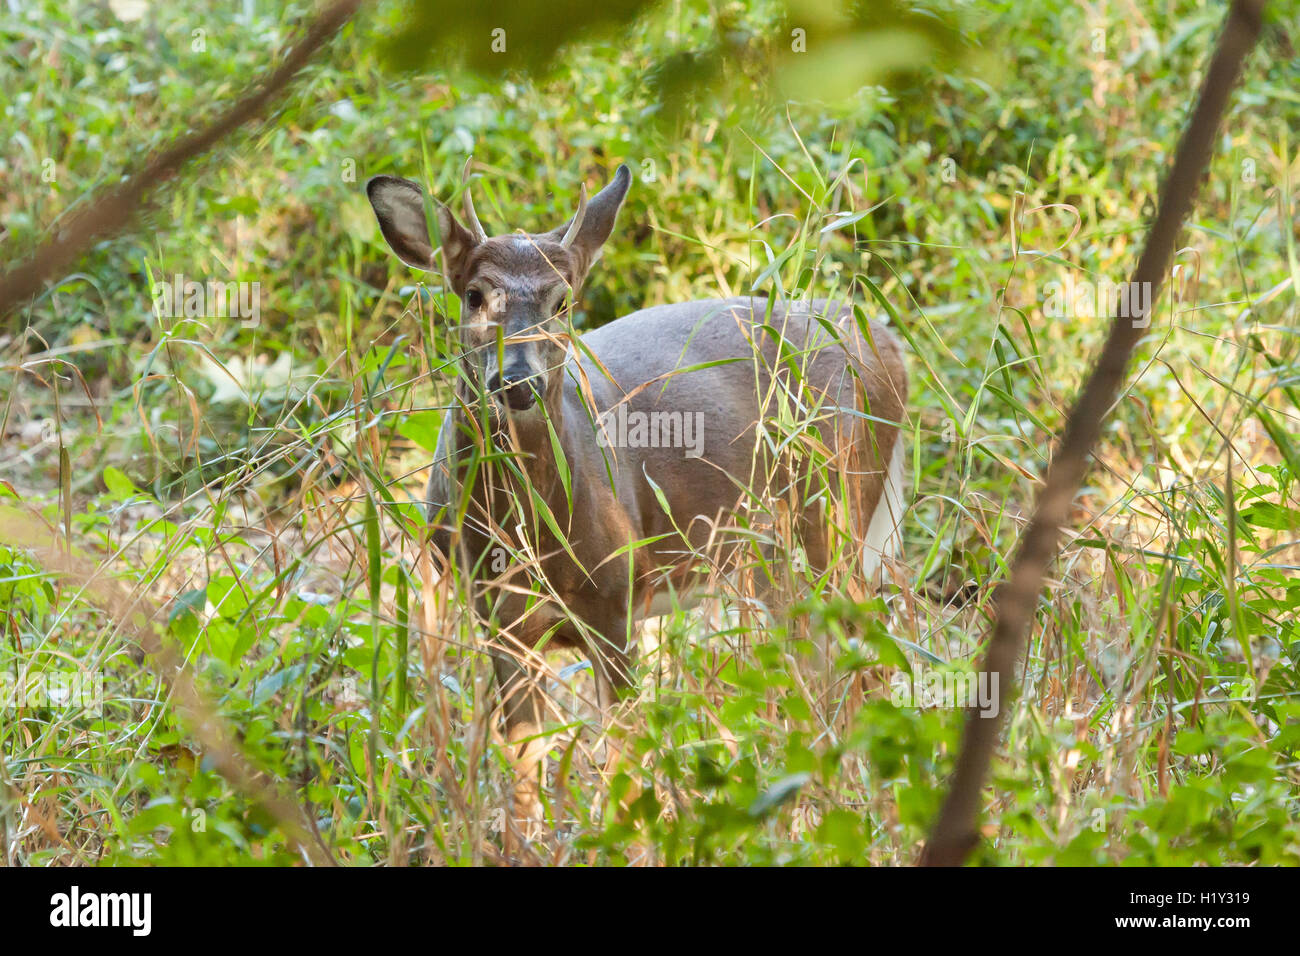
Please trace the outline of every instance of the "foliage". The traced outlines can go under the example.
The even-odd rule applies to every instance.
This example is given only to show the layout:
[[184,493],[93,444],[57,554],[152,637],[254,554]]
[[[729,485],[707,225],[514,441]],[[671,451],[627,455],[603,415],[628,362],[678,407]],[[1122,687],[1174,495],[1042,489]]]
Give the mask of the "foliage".
[[[1120,2],[891,6],[880,30],[933,9],[922,70],[878,69],[822,96],[791,88],[801,54],[786,52],[799,5],[605,4],[610,19],[590,43],[509,27],[502,69],[482,76],[460,70],[491,54],[488,21],[428,4],[419,30],[456,25],[423,59],[392,62],[409,4],[378,4],[309,73],[273,129],[228,145],[135,233],[105,244],[29,311],[23,333],[0,337],[0,672],[88,676],[102,681],[102,700],[35,697],[0,718],[0,833],[10,862],[298,863],[274,817],[219,775],[169,701],[154,664],[77,580],[58,576],[8,533],[11,509],[38,514],[55,537],[97,556],[105,577],[161,611],[152,625],[174,642],[248,757],[295,795],[335,856],[346,863],[905,863],[914,859],[953,763],[963,712],[895,702],[899,676],[974,666],[988,610],[1056,431],[1106,323],[1086,308],[1098,283],[1124,281],[1223,9],[1208,0],[1173,0],[1141,11]],[[578,193],[627,161],[637,177],[618,230],[592,276],[576,321],[589,329],[646,304],[750,291],[797,295],[856,289],[863,308],[886,313],[911,346],[911,508],[902,571],[879,599],[835,587],[807,594],[782,629],[760,626],[731,598],[648,629],[640,690],[607,733],[585,701],[591,680],[578,660],[555,658],[552,679],[572,716],[554,730],[548,832],[527,840],[505,822],[508,783],[480,630],[457,604],[454,582],[425,583],[416,570],[424,533],[416,504],[447,390],[455,301],[387,256],[360,187],[374,173],[409,175],[449,199],[472,151],[479,213],[490,232],[550,227],[571,213]],[[1298,744],[1297,425],[1296,60],[1281,38],[1252,60],[1170,285],[1074,517],[1072,534],[1042,602],[986,812],[984,863],[1300,863]],[[234,93],[311,6],[151,4],[144,20],[41,0],[0,24],[5,154],[0,161],[3,248],[25,250],[82,197]],[[154,282],[170,276],[261,284],[261,320],[153,315]],[[1074,283],[1066,314],[1048,315],[1053,283]],[[685,94],[685,68],[712,78],[715,95]],[[852,39],[865,45],[878,30],[865,4]],[[437,643],[420,640],[422,611],[436,622]]]

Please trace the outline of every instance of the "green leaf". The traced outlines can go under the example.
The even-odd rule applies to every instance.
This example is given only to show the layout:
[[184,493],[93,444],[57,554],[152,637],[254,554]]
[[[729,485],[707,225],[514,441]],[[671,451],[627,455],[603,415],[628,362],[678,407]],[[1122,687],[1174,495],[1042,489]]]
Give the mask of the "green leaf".
[[799,792],[811,778],[811,774],[804,772],[787,776],[778,781],[750,805],[748,812],[751,817],[763,818],[782,805],[796,798]]
[[1258,502],[1243,509],[1240,513],[1241,520],[1251,525],[1277,531],[1292,531],[1300,528],[1300,511],[1270,502]]
[[438,439],[444,414],[439,411],[426,410],[413,412],[405,416],[397,428],[398,433],[427,451],[436,452]]
[[139,490],[122,471],[112,466],[107,466],[103,472],[103,480],[109,496],[116,500],[124,500],[133,497]]

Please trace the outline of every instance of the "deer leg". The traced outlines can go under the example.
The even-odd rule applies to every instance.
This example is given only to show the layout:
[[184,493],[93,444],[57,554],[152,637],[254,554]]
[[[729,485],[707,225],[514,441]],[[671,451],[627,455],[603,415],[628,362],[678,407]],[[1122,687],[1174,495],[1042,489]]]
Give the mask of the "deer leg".
[[613,599],[609,604],[616,609],[601,615],[594,634],[588,640],[596,686],[598,704],[603,716],[608,717],[621,694],[633,685],[633,675],[634,653],[631,647],[628,626],[627,595]]
[[[592,639],[593,644],[591,656],[599,706],[603,721],[607,726],[621,694],[632,687],[632,656],[630,648],[625,594],[619,602],[610,602],[616,607],[623,608],[604,615],[596,634]],[[621,747],[607,732],[604,736],[605,750],[605,773],[612,774],[621,760]]]
[[[591,656],[599,704],[607,729],[602,738],[604,746],[604,773],[608,779],[618,773],[625,759],[621,735],[610,733],[608,727],[620,697],[635,686],[633,675],[635,655],[628,626],[627,594],[623,594],[609,603],[615,609],[602,616],[601,625],[596,635],[591,638]],[[639,779],[632,773],[631,784],[619,802],[625,812],[641,793]],[[643,846],[641,859],[649,859],[652,854]]]
[[535,821],[542,820],[538,767],[550,747],[550,741],[543,734],[544,697],[536,676],[514,656],[499,650],[493,654],[494,672],[501,696],[508,752],[514,776],[513,793],[515,817]]

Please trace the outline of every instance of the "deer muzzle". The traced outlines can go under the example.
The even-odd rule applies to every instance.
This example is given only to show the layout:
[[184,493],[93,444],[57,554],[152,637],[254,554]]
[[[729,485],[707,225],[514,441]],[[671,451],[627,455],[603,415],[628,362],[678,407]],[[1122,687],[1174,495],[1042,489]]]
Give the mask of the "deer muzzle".
[[511,365],[502,372],[494,373],[488,381],[488,390],[511,411],[521,412],[529,409],[540,400],[542,383],[541,378],[524,365]]

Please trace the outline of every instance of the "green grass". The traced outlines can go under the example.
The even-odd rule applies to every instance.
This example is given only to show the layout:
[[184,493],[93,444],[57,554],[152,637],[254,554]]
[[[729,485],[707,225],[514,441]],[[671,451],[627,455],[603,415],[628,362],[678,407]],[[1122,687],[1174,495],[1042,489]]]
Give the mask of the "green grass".
[[[1107,325],[1098,317],[1045,315],[1050,283],[1126,279],[1223,10],[1207,0],[1167,0],[1146,11],[1104,0],[1095,22],[1065,0],[1026,5],[1000,1],[961,11],[962,33],[977,47],[960,62],[888,91],[871,86],[840,104],[717,97],[662,120],[652,77],[681,34],[692,46],[714,43],[717,18],[757,38],[778,29],[775,9],[686,3],[592,47],[575,46],[541,79],[390,71],[381,50],[394,7],[365,15],[296,86],[275,125],[227,144],[128,234],[100,246],[0,338],[0,671],[83,673],[103,680],[103,707],[10,706],[0,719],[0,833],[8,863],[299,863],[274,815],[218,775],[125,622],[12,533],[18,514],[35,515],[157,620],[249,759],[291,792],[341,863],[912,862],[937,809],[960,736],[960,711],[897,705],[891,691],[901,670],[974,669],[991,606],[1057,431]],[[449,198],[470,151],[483,174],[475,200],[488,231],[552,226],[572,211],[580,181],[597,186],[623,161],[637,177],[617,230],[590,279],[576,322],[591,328],[644,305],[749,291],[824,294],[857,278],[861,305],[890,317],[911,348],[911,491],[903,569],[877,600],[830,588],[799,603],[787,629],[761,627],[731,602],[664,619],[645,639],[640,690],[607,732],[584,703],[590,676],[551,660],[572,712],[551,759],[553,828],[529,841],[502,831],[508,786],[483,640],[450,581],[421,581],[418,497],[450,381],[452,343],[410,273],[388,255],[363,196],[364,179],[383,172],[420,178]],[[984,863],[1300,863],[1297,780],[1300,408],[1297,398],[1297,66],[1275,42],[1253,56],[1183,242],[1197,279],[1163,300],[1105,436],[1039,611],[987,803]],[[242,15],[187,2],[159,5],[144,22],[118,23],[106,7],[42,3],[0,26],[5,154],[0,159],[1,248],[14,260],[87,195],[236,93],[310,6]],[[152,317],[150,282],[170,275],[262,283],[261,325]],[[827,676],[790,637],[835,638],[839,666]],[[605,733],[621,740],[626,761],[605,773]]]

